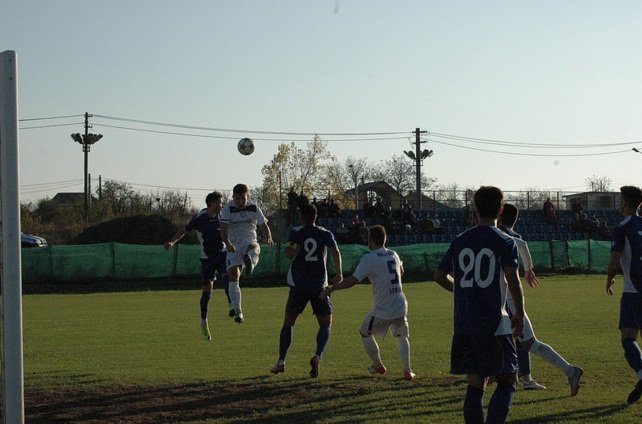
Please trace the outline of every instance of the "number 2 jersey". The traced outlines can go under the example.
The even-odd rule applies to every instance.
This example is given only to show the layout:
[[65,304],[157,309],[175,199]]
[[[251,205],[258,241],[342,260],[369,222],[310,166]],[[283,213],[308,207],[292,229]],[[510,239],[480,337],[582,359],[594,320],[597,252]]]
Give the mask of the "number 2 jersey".
[[303,289],[318,289],[319,291],[328,285],[327,268],[327,248],[337,246],[334,236],[330,231],[322,227],[314,225],[303,225],[305,226],[294,227],[290,232],[288,239],[289,242],[298,246],[298,253],[293,259],[288,271],[287,280],[288,285]]
[[380,319],[390,320],[402,317],[407,314],[407,301],[402,289],[401,274],[401,266],[402,262],[397,253],[384,247],[375,250],[363,256],[353,274],[353,275],[359,282],[367,277],[371,281],[374,301],[373,309],[371,314]]
[[454,276],[454,333],[485,336],[511,334],[511,322],[506,309],[506,300],[507,286],[503,270],[504,265],[518,269],[518,259],[516,243],[513,238],[496,227],[478,225],[463,232],[453,242],[437,268]]

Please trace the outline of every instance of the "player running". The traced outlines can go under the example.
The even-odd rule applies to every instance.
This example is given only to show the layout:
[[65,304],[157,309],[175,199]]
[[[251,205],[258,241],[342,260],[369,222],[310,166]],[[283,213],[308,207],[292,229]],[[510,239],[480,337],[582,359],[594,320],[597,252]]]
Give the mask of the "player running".
[[315,206],[309,204],[301,207],[300,216],[303,225],[292,229],[288,239],[289,244],[285,249],[285,255],[289,258],[293,259],[287,275],[287,283],[290,287],[285,313],[284,322],[280,333],[279,346],[279,360],[271,370],[272,373],[277,374],[285,371],[286,356],[292,341],[293,328],[298,317],[302,313],[309,302],[316,317],[319,325],[316,340],[316,353],[310,360],[310,376],[316,378],[319,373],[320,360],[329,341],[331,330],[332,306],[330,298],[319,296],[328,284],[327,268],[326,264],[328,251],[332,258],[336,271],[333,283],[339,283],[342,278],[342,259],[338,246],[332,233],[326,229],[315,225],[317,214]]
[[386,232],[384,226],[378,225],[369,227],[368,247],[373,251],[363,256],[353,274],[345,279],[340,283],[326,288],[324,292],[326,296],[335,291],[352,287],[367,277],[372,284],[372,288],[374,304],[372,310],[366,315],[359,330],[361,335],[364,348],[373,363],[367,368],[371,374],[385,374],[387,370],[381,359],[379,347],[374,336],[385,337],[389,329],[397,342],[397,347],[403,367],[403,379],[408,380],[415,379],[415,374],[410,367],[410,358],[409,329],[407,319],[408,304],[402,289],[403,264],[397,253],[386,248]]
[[268,223],[259,206],[249,200],[249,190],[245,184],[237,184],[233,189],[233,199],[226,204],[221,213],[221,237],[227,248],[227,271],[229,279],[230,317],[234,317],[234,321],[240,324],[244,322],[241,301],[241,292],[239,284],[241,271],[245,267],[245,272],[249,277],[259,261],[260,247],[257,240],[257,227],[261,228],[263,235],[268,246],[274,245]]
[[[516,349],[513,338],[523,332],[524,302],[521,282],[519,278],[517,248],[514,239],[495,227],[502,208],[503,194],[500,189],[490,186],[481,186],[474,195],[475,211],[479,224],[456,236],[435,272],[435,281],[448,290],[454,292],[454,332],[451,351],[451,374],[467,374],[468,385],[463,406],[463,414],[466,423],[502,423],[506,420],[515,390],[518,368]],[[489,376],[496,376],[497,386],[488,405],[487,418],[484,422],[483,397]],[[511,320],[505,308],[507,288],[511,293],[515,306],[515,312]]]
[[[524,313],[524,332],[516,337],[519,343],[518,350],[519,373],[525,390],[547,389],[546,387],[536,382],[531,375],[530,352],[535,353],[543,359],[564,372],[568,379],[572,396],[577,395],[580,387],[580,381],[583,374],[583,369],[570,364],[549,345],[536,339],[532,325],[528,315]],[[518,256],[522,259],[525,270],[525,279],[532,288],[536,287],[539,282],[533,270],[533,263],[527,243],[522,239],[520,234],[516,233],[513,228],[519,216],[519,212],[516,206],[511,204],[505,204],[499,218],[498,224],[499,228],[514,238],[518,249]],[[515,309],[510,292],[507,292],[507,304],[509,308],[509,313],[513,314]]]
[[211,297],[211,293],[217,272],[223,281],[225,292],[229,303],[230,299],[228,292],[228,280],[226,272],[226,255],[225,246],[221,239],[220,232],[220,214],[222,207],[222,194],[215,191],[207,195],[205,201],[207,207],[192,217],[186,226],[175,233],[171,240],[163,244],[166,250],[171,249],[187,232],[195,230],[201,246],[200,253],[202,288],[202,292],[200,300],[201,332],[205,340],[211,341],[211,335],[208,324],[208,305]]
[[642,218],[639,214],[639,209],[642,204],[642,192],[639,187],[629,186],[622,186],[620,190],[620,211],[625,218],[613,228],[611,256],[607,271],[606,291],[608,295],[613,295],[612,287],[615,283],[615,278],[619,265],[623,272],[623,291],[620,303],[620,314],[619,327],[621,334],[621,340],[625,358],[630,367],[636,372],[638,381],[626,400],[629,404],[639,400],[642,395],[642,352],[638,343],[637,338],[642,327],[642,299],[639,293],[642,293]]

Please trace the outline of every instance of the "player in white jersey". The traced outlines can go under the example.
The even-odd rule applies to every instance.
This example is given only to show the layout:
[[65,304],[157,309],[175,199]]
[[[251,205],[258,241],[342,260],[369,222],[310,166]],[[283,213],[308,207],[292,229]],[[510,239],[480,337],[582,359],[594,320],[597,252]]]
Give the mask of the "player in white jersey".
[[367,277],[372,284],[372,289],[374,304],[372,310],[366,315],[360,328],[364,349],[373,362],[367,369],[372,373],[383,374],[387,371],[381,360],[380,351],[374,336],[384,337],[389,329],[395,338],[403,366],[403,375],[405,380],[411,380],[416,377],[410,366],[410,356],[409,331],[407,319],[407,301],[402,289],[403,264],[397,253],[385,247],[386,233],[384,226],[376,225],[369,228],[368,246],[373,251],[363,256],[352,276],[347,277],[341,282],[325,289],[321,296],[326,296],[336,290],[346,289],[352,287]]
[[241,293],[239,283],[241,271],[244,266],[247,276],[251,275],[252,271],[259,261],[260,248],[257,238],[257,227],[260,227],[266,242],[269,246],[273,245],[271,233],[267,220],[258,206],[249,200],[249,190],[245,184],[237,184],[233,189],[233,199],[225,205],[221,213],[221,238],[227,247],[227,271],[229,278],[230,314],[237,323],[244,323],[244,318],[241,303]]
[[[525,312],[524,317],[524,326],[522,334],[516,338],[525,353],[519,356],[519,374],[525,390],[543,389],[547,388],[532,379],[530,371],[530,352],[534,353],[566,374],[571,390],[571,396],[575,396],[579,392],[581,378],[583,374],[582,368],[570,364],[549,345],[538,340],[535,336],[531,321]],[[518,249],[518,255],[522,260],[526,272],[525,279],[532,288],[536,287],[539,282],[533,270],[533,263],[527,243],[513,229],[518,218],[519,212],[516,206],[506,203],[503,208],[498,221],[498,227],[514,238]],[[506,298],[511,315],[516,311],[509,291]]]

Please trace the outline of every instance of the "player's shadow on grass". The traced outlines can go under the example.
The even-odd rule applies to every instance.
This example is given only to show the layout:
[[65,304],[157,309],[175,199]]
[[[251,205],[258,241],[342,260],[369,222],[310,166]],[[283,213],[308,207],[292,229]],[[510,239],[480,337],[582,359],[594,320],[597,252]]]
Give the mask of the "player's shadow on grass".
[[[366,423],[374,419],[398,422],[450,422],[461,417],[465,382],[449,376],[419,378],[410,382],[391,376],[352,375],[341,378],[322,378],[316,379],[278,375],[232,380],[152,387],[123,387],[88,384],[81,379],[50,390],[25,390],[26,422],[33,423],[63,422],[68,423],[126,422],[131,424],[146,423],[179,423],[216,421],[230,423],[313,423],[328,419],[330,413],[333,423]],[[589,408],[550,413],[526,419],[510,419],[514,423],[538,423],[568,420],[585,421],[608,421],[613,415],[625,409],[627,405],[600,405]]]
[[318,379],[265,376],[234,381],[221,381],[157,387],[125,387],[72,384],[49,390],[29,390],[25,392],[26,418],[28,423],[42,423],[61,422],[70,423],[123,422],[132,423],[187,422],[217,420],[233,423],[312,423],[326,419],[331,411],[334,423],[356,423],[370,421],[374,416],[381,418],[388,416],[396,421],[415,420],[417,416],[431,415],[434,420],[452,413],[460,407],[461,393],[449,378],[411,381],[386,377],[355,376],[338,379]]

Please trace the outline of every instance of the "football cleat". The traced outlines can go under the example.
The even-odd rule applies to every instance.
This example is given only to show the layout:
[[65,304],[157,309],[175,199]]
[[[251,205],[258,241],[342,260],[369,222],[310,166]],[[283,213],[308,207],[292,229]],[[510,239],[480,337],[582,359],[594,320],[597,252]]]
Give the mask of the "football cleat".
[[380,374],[382,375],[386,373],[388,371],[387,370],[383,364],[381,364],[377,365],[373,364],[368,367],[368,369],[369,373],[374,374]]
[[270,371],[272,374],[276,374],[285,372],[285,364],[278,364],[278,363],[272,367]]
[[527,381],[523,381],[523,389],[526,390],[546,390],[546,386],[543,385],[534,380],[531,380]]
[[206,341],[211,341],[211,334],[208,326],[208,322],[207,319],[203,319],[205,320],[201,320],[201,333],[203,337]]
[[245,275],[247,276],[251,276],[253,271],[254,266],[250,257],[246,254],[243,258],[245,266]]
[[416,374],[414,372],[410,371],[404,371],[404,375],[403,376],[404,380],[410,381],[414,379],[416,376]]
[[642,396],[642,380],[638,380],[634,388],[630,393],[627,399],[627,403],[631,404],[637,402]]
[[320,362],[320,361],[319,357],[315,355],[310,360],[310,364],[311,368],[310,371],[310,377],[315,378],[317,378],[319,374]]
[[231,318],[235,317],[236,313],[235,310],[236,309],[230,308],[228,313],[228,317],[232,317]]
[[[568,379],[571,391],[570,396],[576,396],[580,388],[580,381],[582,376],[584,372],[582,368],[578,367],[573,367],[573,371],[572,375]],[[640,388],[642,394],[642,384]],[[638,399],[640,397],[638,394]]]

